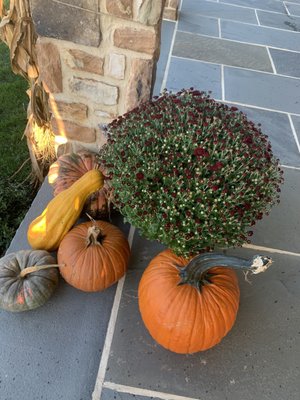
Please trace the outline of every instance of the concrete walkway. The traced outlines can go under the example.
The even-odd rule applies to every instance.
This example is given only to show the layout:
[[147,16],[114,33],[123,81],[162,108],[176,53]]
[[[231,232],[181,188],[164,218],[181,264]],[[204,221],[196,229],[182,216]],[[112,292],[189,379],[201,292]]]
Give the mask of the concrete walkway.
[[[203,353],[183,356],[166,351],[154,342],[143,326],[137,306],[137,287],[142,271],[163,246],[147,241],[119,220],[115,221],[129,236],[133,248],[129,273],[117,286],[102,293],[88,294],[73,289],[61,280],[58,290],[46,305],[34,311],[16,315],[0,311],[0,400],[58,400],[166,399],[171,400],[195,399],[216,400],[299,400],[300,392],[300,144],[300,0],[283,1],[275,0],[226,0],[222,1],[182,0],[179,22],[165,21],[163,26],[162,49],[155,88],[155,95],[164,87],[175,90],[192,86],[201,90],[211,90],[215,99],[231,104],[246,112],[249,118],[262,124],[262,130],[270,137],[275,155],[279,157],[285,173],[285,181],[280,204],[256,226],[252,244],[243,249],[228,251],[245,257],[258,253],[270,255],[275,263],[265,274],[253,278],[250,286],[240,274],[241,299],[239,313],[233,329],[219,345]],[[8,251],[29,247],[26,241],[27,225],[44,207],[52,195],[49,187],[44,184]]]

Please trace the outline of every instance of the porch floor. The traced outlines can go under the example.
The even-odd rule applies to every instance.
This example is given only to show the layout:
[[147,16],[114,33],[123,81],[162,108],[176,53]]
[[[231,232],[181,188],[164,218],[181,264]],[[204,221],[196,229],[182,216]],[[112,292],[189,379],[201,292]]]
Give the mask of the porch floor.
[[[237,319],[233,328],[220,344],[210,350],[192,355],[178,355],[165,350],[153,341],[143,325],[138,309],[137,288],[142,272],[149,262],[164,246],[145,240],[134,229],[117,218],[115,222],[127,234],[132,245],[132,254],[129,272],[117,285],[101,293],[87,294],[70,287],[62,279],[53,297],[42,307],[28,313],[12,314],[0,310],[0,400],[60,400],[163,399],[248,400],[259,399],[282,400],[298,400],[300,396],[300,200],[300,0],[281,1],[277,0],[182,0],[178,22],[163,21],[162,46],[154,91],[156,95],[165,87],[173,91],[190,87],[213,92],[211,97],[244,110],[250,119],[262,125],[262,129],[270,138],[274,152],[280,159],[285,175],[280,204],[256,226],[251,246],[227,252],[245,257],[259,253],[271,256],[275,262],[267,273],[252,278],[251,286],[240,274],[241,300]],[[52,197],[51,189],[45,181],[7,252],[29,248],[26,238],[27,225],[41,212]]]

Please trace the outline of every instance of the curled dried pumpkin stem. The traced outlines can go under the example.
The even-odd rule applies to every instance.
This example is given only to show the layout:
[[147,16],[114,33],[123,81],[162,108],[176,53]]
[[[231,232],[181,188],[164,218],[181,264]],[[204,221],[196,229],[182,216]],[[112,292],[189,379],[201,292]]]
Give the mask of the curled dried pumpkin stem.
[[256,255],[251,259],[249,260],[237,257],[227,256],[221,254],[209,253],[204,253],[192,258],[185,268],[180,268],[179,273],[181,280],[178,285],[190,284],[200,289],[204,285],[210,283],[210,275],[208,271],[212,268],[219,267],[231,268],[237,270],[243,270],[255,274],[265,272],[273,262],[271,258],[264,256]]
[[102,232],[95,219],[91,217],[87,212],[86,214],[87,216],[93,224],[92,226],[88,228],[87,237],[87,241],[86,239],[87,244],[87,248],[88,247],[92,245],[102,245],[102,243],[105,237]]
[[88,228],[87,235],[86,244],[87,242],[87,247],[91,246],[92,245],[102,245],[102,243],[105,237],[102,232],[100,228],[95,224],[92,225],[92,226]]
[[66,266],[63,264],[49,264],[47,265],[39,265],[27,267],[22,270],[19,275],[19,278],[23,278],[27,275],[31,273],[46,269],[56,267],[58,268]]

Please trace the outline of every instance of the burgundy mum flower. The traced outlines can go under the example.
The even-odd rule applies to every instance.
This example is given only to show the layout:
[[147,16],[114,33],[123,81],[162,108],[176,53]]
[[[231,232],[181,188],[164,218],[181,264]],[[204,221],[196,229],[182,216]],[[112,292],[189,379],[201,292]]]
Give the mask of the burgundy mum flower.
[[198,157],[208,157],[209,155],[209,153],[205,149],[201,147],[197,147],[194,151],[194,155]]
[[208,168],[212,171],[217,171],[223,168],[223,163],[219,161],[217,162],[213,165]]
[[136,179],[139,180],[143,180],[144,178],[144,174],[142,172],[138,172],[136,175]]
[[251,204],[249,203],[245,203],[244,206],[245,211],[246,210],[250,210],[251,208]]
[[176,254],[186,256],[219,247],[228,247],[237,246],[248,241],[252,235],[252,227],[269,209],[268,205],[274,205],[280,194],[279,187],[282,182],[282,173],[266,138],[259,128],[235,107],[230,107],[212,100],[203,92],[191,90],[182,90],[175,95],[164,90],[161,96],[147,103],[109,125],[109,144],[100,152],[111,179],[111,187],[115,189],[116,203],[126,217],[130,208],[130,220],[142,230],[145,237],[154,238],[171,248]]
[[265,152],[265,157],[269,162],[271,159],[271,154],[266,151]]
[[248,144],[253,144],[253,138],[251,136],[247,136],[243,139],[243,143]]

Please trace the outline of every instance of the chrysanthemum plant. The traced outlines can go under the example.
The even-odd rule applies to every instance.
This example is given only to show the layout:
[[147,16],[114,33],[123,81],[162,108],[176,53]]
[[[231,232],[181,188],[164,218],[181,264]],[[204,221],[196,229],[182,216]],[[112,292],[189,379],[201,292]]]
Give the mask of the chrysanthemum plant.
[[192,256],[204,250],[237,246],[249,241],[249,237],[253,234],[250,227],[267,214],[274,203],[279,202],[280,185],[283,181],[279,161],[273,155],[270,143],[259,127],[247,119],[246,115],[235,108],[216,102],[208,94],[196,90],[191,89],[173,93],[164,91],[161,96],[145,103],[110,123],[107,128],[108,139],[107,144],[100,152],[99,157],[107,169],[113,191],[113,201],[128,221],[139,229],[146,238],[157,240],[172,249],[177,255]]

